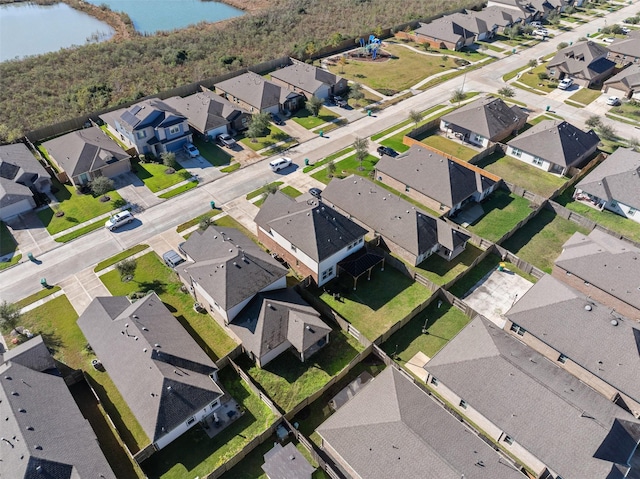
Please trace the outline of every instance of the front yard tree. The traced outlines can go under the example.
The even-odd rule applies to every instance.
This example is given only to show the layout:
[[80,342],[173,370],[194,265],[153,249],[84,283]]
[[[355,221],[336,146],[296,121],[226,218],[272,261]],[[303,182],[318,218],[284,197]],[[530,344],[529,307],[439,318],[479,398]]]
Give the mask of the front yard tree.
[[253,115],[250,121],[246,134],[250,137],[252,142],[256,142],[257,137],[261,136],[268,126],[269,122],[269,117],[268,113],[258,113]]
[[133,276],[137,267],[137,263],[136,259],[132,258],[128,258],[116,264],[115,268],[118,272],[123,282],[130,280]]
[[21,317],[20,307],[19,309],[14,303],[8,303],[5,299],[0,305],[0,328],[4,331],[10,331],[16,327]]
[[585,125],[589,127],[590,128],[595,128],[599,127],[602,123],[600,116],[596,115],[592,115],[585,121]]
[[607,140],[612,141],[616,139],[616,131],[611,125],[602,123],[597,128],[597,133],[600,138]]
[[305,104],[305,108],[312,116],[317,117],[323,105],[323,100],[314,95],[307,100]]
[[335,175],[337,167],[336,166],[334,161],[332,160],[327,164],[328,176],[331,178]]
[[350,88],[349,94],[349,98],[353,99],[356,103],[356,107],[359,106],[359,101],[363,99],[365,96],[362,87],[363,86],[359,83],[354,83]]
[[357,137],[353,144],[355,151],[355,155],[360,164],[358,168],[361,172],[364,168],[362,164],[364,159],[368,156],[369,152],[368,151],[369,142],[367,138],[361,138]]
[[462,101],[466,98],[466,94],[464,92],[462,88],[455,89],[451,97],[451,102],[458,103]]
[[561,42],[557,45],[557,49],[558,51],[563,49],[569,46],[570,45],[566,42]]
[[528,66],[530,68],[534,68],[538,65],[538,61],[535,59],[531,59],[530,61],[529,59]]
[[419,111],[415,110],[411,110],[409,113],[409,120],[415,124],[416,129],[418,125],[422,119],[422,115]]
[[114,190],[114,182],[112,179],[105,176],[95,178],[90,185],[91,190],[94,195],[104,197],[110,191]]
[[504,86],[506,87],[503,87],[498,90],[498,94],[506,98],[513,98],[515,95],[515,90],[508,86]]
[[[176,158],[175,153],[171,152],[165,152],[161,154],[161,158],[163,163],[163,165],[167,167],[167,173],[172,172],[174,172],[176,165]],[[171,170],[173,171],[168,171]]]

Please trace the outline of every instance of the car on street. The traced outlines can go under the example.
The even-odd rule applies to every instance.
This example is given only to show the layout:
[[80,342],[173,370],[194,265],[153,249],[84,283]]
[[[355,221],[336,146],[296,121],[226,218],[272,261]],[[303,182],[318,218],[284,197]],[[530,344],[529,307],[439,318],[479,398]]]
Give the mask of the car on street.
[[309,189],[309,194],[319,199],[321,196],[322,190],[314,187]]
[[269,163],[269,167],[270,167],[272,171],[276,172],[285,168],[286,168],[291,165],[292,161],[290,158],[284,157],[282,157],[277,159],[273,160]]
[[385,155],[393,157],[397,156],[398,154],[395,150],[389,147],[383,146],[379,146],[377,149],[377,153],[381,156]]
[[133,214],[129,211],[122,211],[112,216],[105,222],[105,226],[108,230],[113,231],[122,225],[131,223],[134,219]]
[[558,84],[558,89],[565,90],[566,90],[572,86],[573,84],[573,80],[570,78],[563,78]]
[[225,133],[217,135],[217,140],[220,145],[225,146],[229,148],[231,148],[235,147],[236,143],[235,139],[232,138],[229,134]]
[[171,268],[174,268],[186,260],[181,256],[174,250],[169,250],[162,255],[165,264]]
[[548,36],[548,30],[544,29],[545,28],[541,28],[534,30],[532,33],[532,35],[545,37]]
[[277,115],[273,113],[270,113],[271,121],[275,124],[279,126],[285,125],[285,122]]
[[612,106],[619,106],[621,103],[620,99],[618,97],[614,96],[611,96],[607,98],[606,103],[607,105]]
[[199,156],[200,154],[199,150],[191,143],[187,143],[183,146],[184,150],[191,158],[195,158]]

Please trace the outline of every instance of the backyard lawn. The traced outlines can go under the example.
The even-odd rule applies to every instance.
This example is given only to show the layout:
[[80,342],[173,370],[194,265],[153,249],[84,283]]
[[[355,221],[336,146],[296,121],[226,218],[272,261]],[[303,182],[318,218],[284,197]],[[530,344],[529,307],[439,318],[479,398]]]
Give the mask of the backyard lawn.
[[436,254],[434,254],[414,268],[417,272],[431,281],[438,285],[443,285],[455,278],[459,274],[467,269],[471,264],[483,251],[469,243],[467,243],[465,250],[450,262]]
[[490,241],[495,242],[512,229],[531,212],[530,203],[525,199],[501,189],[499,189],[492,194],[489,198],[481,203],[485,213],[480,219],[466,228],[474,233]]
[[363,348],[357,340],[348,334],[336,329],[331,333],[329,343],[323,348],[303,363],[296,354],[290,350],[280,355],[262,368],[258,367],[245,354],[238,359],[238,363],[267,394],[285,413],[291,410],[304,399],[322,388],[330,379],[341,371]]
[[497,175],[507,182],[518,186],[544,197],[548,197],[556,190],[566,183],[568,178],[549,173],[498,151],[478,162],[477,165],[489,172]]
[[[423,143],[461,160],[468,161],[480,153],[480,152],[440,135],[435,134],[431,134],[423,139],[418,139]],[[434,133],[433,129],[431,133]]]
[[340,116],[324,107],[321,107],[318,116],[312,116],[305,108],[301,108],[290,118],[294,121],[305,128],[311,130],[325,123],[331,122]]
[[240,450],[269,427],[276,417],[263,401],[243,382],[231,367],[226,367],[219,372],[219,380],[224,388],[241,406],[244,411],[243,415],[211,440],[201,426],[197,425],[143,463],[142,467],[149,478],[178,479],[201,477],[207,477],[208,473],[220,466],[237,454]]
[[194,144],[198,149],[201,156],[214,166],[216,167],[229,165],[233,157],[227,151],[215,144],[213,140],[205,141],[201,138],[194,138]]
[[[391,357],[404,365],[414,357],[416,353],[421,352],[431,358],[469,322],[469,318],[457,308],[444,301],[434,300],[428,307],[396,332],[382,345],[382,349]],[[426,324],[426,329],[423,333]]]
[[550,274],[555,260],[562,250],[562,246],[574,232],[580,232],[587,235],[589,231],[573,222],[556,215],[552,210],[542,209],[539,213],[503,244],[502,246],[518,256],[522,259]]
[[[368,339],[372,341],[384,333],[394,324],[410,313],[415,308],[431,296],[431,292],[420,284],[415,282],[394,268],[387,265],[382,272],[377,265],[372,272],[370,281],[366,281],[366,276],[361,277],[357,284],[357,290],[353,291],[353,279],[347,275],[343,275],[329,283],[321,290],[316,290],[315,294],[348,321]],[[338,300],[323,290],[340,292],[341,296]]]
[[[341,179],[354,174],[367,177],[375,170],[375,166],[379,159],[379,158],[370,154],[363,160],[361,166],[354,154],[336,163],[335,162],[336,170],[332,177],[341,178]],[[328,168],[324,168],[319,171],[310,175],[314,178],[327,185],[331,180],[330,173]]]
[[171,174],[164,173],[168,168],[161,163],[140,163],[135,164],[135,174],[145,185],[151,191],[155,193],[162,190],[170,187],[191,177],[190,173],[182,168],[179,164],[176,164],[175,173]]
[[247,147],[255,151],[261,150],[265,148],[273,146],[280,142],[285,142],[284,146],[290,145],[294,142],[289,135],[270,123],[265,131],[265,135],[256,138],[255,141],[248,137],[241,138],[240,142]]

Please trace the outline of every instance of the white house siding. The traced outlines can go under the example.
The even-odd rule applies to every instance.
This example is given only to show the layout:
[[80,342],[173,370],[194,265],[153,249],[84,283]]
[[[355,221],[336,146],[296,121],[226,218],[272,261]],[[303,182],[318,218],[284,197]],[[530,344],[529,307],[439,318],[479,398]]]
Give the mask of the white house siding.
[[552,167],[553,164],[546,160],[542,159],[541,165],[534,162],[535,156],[520,150],[521,152],[519,157],[514,152],[514,148],[508,145],[506,154],[519,160],[545,171],[549,171]]
[[31,210],[35,207],[35,203],[32,197],[25,197],[25,198],[17,202],[7,206],[2,207],[0,214],[0,220],[4,221],[12,217],[17,215]]
[[322,86],[315,91],[314,95],[319,98],[323,99],[327,99],[329,95],[330,91],[330,86],[326,84],[322,84]]
[[[220,407],[220,400],[218,399],[216,404],[213,408],[208,405],[194,414],[194,415],[187,418],[178,426],[163,436],[156,442],[154,443],[157,449],[159,450],[165,447],[180,436],[193,427],[203,419],[211,414]],[[192,423],[188,425],[187,422],[192,417],[196,418]]]
[[[353,253],[361,249],[364,245],[364,236],[358,240],[355,245],[350,248],[347,246],[330,257],[324,260],[319,264],[318,271],[318,276],[319,278],[318,285],[321,286],[329,281],[337,275],[337,263],[338,263]],[[321,274],[330,268],[332,268],[332,274],[327,274],[324,280]]]
[[640,223],[640,213],[638,210],[620,202],[615,201],[613,202],[607,202],[605,205],[605,209],[609,210],[620,215],[630,219],[636,222]]

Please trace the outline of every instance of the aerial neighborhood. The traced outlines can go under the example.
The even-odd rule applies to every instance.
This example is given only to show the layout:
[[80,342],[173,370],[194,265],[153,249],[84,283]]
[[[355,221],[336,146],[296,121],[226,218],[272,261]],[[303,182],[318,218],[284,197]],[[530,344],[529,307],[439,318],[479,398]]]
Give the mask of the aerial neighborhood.
[[0,145],[0,478],[76,478],[461,479],[640,479],[640,3],[612,0],[491,0],[484,4],[373,31],[256,65],[229,65],[225,74],[133,96],[130,101],[24,133],[20,140]]

